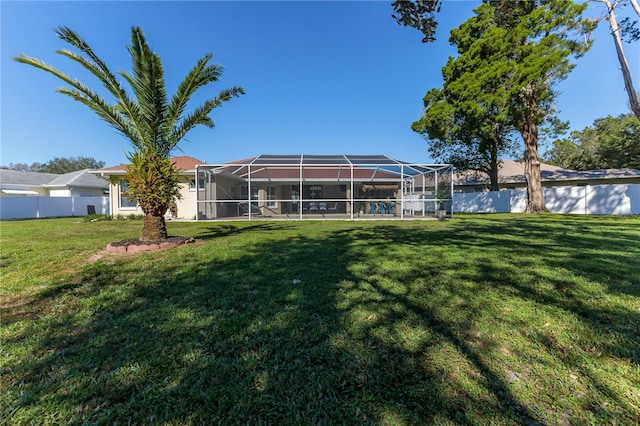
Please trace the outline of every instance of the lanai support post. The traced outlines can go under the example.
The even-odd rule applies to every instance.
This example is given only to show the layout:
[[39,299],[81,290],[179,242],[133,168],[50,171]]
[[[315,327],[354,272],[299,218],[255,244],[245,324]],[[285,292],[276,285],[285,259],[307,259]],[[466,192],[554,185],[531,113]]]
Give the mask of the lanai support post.
[[300,199],[299,206],[299,217],[301,221],[303,218],[303,185],[303,160],[304,156],[302,154],[300,158],[299,168],[300,172],[299,175],[299,201]]
[[437,215],[438,206],[439,202],[438,185],[438,170],[435,170],[434,189],[435,200],[434,205],[434,216]]
[[248,168],[248,186],[247,190],[248,198],[248,202],[249,220],[253,219],[252,218],[252,205],[251,201],[252,195],[251,174],[251,163],[249,163]]
[[450,186],[451,206],[450,211],[451,219],[453,219],[454,205],[454,168],[453,166],[449,166],[450,174],[451,177],[450,182]]
[[401,193],[400,206],[400,215],[401,219],[404,219],[404,207],[405,199],[404,201],[405,192],[405,188],[404,169],[404,165],[401,165],[401,185],[400,189]]
[[196,221],[200,220],[199,219],[199,200],[200,196],[199,192],[198,187],[199,169],[198,171],[199,166],[198,164],[196,165],[195,174],[196,192],[195,203]]
[[350,166],[350,185],[351,189],[350,194],[350,219],[353,220],[354,216],[354,191],[355,187],[354,186],[353,164],[350,160],[349,162]]

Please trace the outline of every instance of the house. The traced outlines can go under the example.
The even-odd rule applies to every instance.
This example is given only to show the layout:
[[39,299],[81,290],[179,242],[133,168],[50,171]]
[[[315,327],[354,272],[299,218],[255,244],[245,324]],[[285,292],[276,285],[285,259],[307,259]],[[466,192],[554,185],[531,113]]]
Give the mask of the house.
[[399,161],[383,155],[261,155],[254,157],[222,164],[197,165],[197,219],[212,219],[261,216],[301,218],[325,217],[346,218],[363,217],[400,217],[422,215],[429,209],[435,210],[437,203],[437,186],[444,184],[449,200],[451,196],[451,177],[453,170],[450,165],[413,164]]
[[107,181],[90,173],[88,169],[62,174],[41,173],[33,172],[26,172],[2,169],[0,172],[0,191],[3,196],[33,196],[56,197],[88,197],[103,196],[108,187]]
[[[179,171],[180,179],[179,185],[182,198],[176,202],[177,208],[167,214],[177,218],[191,219],[195,217],[196,213],[196,192],[195,175],[197,166],[206,163],[189,156],[179,156],[171,159]],[[136,202],[127,198],[124,194],[127,189],[127,182],[125,178],[127,165],[116,166],[94,170],[91,172],[106,179],[107,179],[110,192],[110,197],[111,215],[127,215],[134,214],[139,215],[143,214],[142,210],[137,206]]]
[[[542,187],[556,187],[619,184],[633,184],[640,183],[640,170],[632,169],[611,169],[580,171],[565,169],[545,163],[540,163]],[[526,189],[523,162],[508,160],[503,160],[499,169],[498,181],[501,190],[512,189]],[[474,171],[455,173],[454,182],[454,192],[485,192],[489,186],[489,178],[487,174]]]

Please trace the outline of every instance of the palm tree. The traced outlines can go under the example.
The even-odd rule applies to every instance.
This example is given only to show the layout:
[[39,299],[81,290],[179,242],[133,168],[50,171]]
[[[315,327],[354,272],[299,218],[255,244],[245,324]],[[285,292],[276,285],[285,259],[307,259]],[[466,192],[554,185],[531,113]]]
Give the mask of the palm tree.
[[200,124],[212,128],[214,124],[208,113],[224,102],[245,93],[241,87],[234,87],[221,91],[217,97],[209,99],[185,115],[185,109],[190,98],[199,89],[218,80],[224,71],[222,66],[208,63],[214,55],[208,54],[199,60],[179,85],[169,103],[165,87],[164,72],[160,56],[152,51],[139,27],[131,27],[131,45],[127,47],[132,60],[132,73],[124,71],[118,72],[131,87],[133,97],[126,91],[116,77],[83,39],[68,27],[60,27],[55,30],[58,37],[78,49],[80,54],[62,48],[56,52],[78,63],[94,75],[114,98],[110,105],[99,94],[82,83],[43,61],[22,54],[14,59],[18,62],[30,65],[45,71],[61,79],[71,87],[59,88],[57,92],[66,95],[88,107],[130,141],[133,149],[127,155],[130,162],[126,176],[129,186],[126,196],[136,200],[144,214],[141,240],[156,241],[168,238],[164,215],[173,201],[179,197],[178,172],[170,159],[170,154],[189,131]]

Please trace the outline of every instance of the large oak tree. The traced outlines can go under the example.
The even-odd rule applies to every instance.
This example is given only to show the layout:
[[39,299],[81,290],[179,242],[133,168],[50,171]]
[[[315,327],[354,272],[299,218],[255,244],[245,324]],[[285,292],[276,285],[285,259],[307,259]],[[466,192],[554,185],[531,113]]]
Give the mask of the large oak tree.
[[423,99],[424,109],[420,119],[412,124],[412,129],[420,134],[427,140],[429,152],[435,160],[451,164],[459,171],[473,170],[488,174],[490,182],[490,190],[495,191],[499,190],[498,175],[501,157],[516,155],[516,143],[509,115],[506,79],[508,76],[497,75],[490,79],[482,75],[491,64],[486,61],[495,61],[495,50],[500,44],[486,37],[478,40],[471,38],[470,34],[484,31],[488,27],[487,19],[493,19],[492,14],[484,14],[482,19],[466,21],[458,30],[452,31],[449,41],[457,47],[458,57],[450,57],[442,72],[444,82],[442,89],[430,89]]
[[524,172],[527,185],[527,212],[538,213],[547,211],[542,190],[538,149],[539,128],[543,123],[556,121],[554,102],[557,96],[556,84],[567,77],[573,67],[569,58],[581,56],[589,49],[590,43],[585,41],[584,35],[593,29],[594,23],[581,17],[586,5],[579,5],[569,0],[527,1],[498,0],[485,2],[475,10],[476,14],[457,29],[452,31],[452,36],[459,40],[458,49],[480,52],[484,60],[480,68],[465,68],[458,79],[474,78],[477,86],[489,90],[498,82],[502,87],[501,94],[505,96],[498,103],[502,109],[505,104],[510,125],[520,133],[524,143]]

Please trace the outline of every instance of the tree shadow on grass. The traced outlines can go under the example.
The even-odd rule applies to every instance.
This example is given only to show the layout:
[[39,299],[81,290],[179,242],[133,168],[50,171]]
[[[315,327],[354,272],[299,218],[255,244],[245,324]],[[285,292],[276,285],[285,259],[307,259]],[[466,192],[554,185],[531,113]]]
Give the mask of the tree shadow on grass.
[[[9,368],[8,376],[15,387],[6,398],[5,417],[18,413],[22,419],[46,422],[41,411],[56,413],[69,423],[274,424],[382,424],[477,423],[532,424],[548,421],[546,414],[514,394],[514,386],[496,365],[491,354],[497,350],[491,336],[477,336],[477,322],[482,319],[484,307],[477,301],[478,287],[451,283],[438,267],[464,269],[462,265],[432,262],[433,247],[466,245],[475,251],[474,233],[515,232],[519,229],[492,228],[453,233],[417,226],[343,224],[337,232],[309,236],[292,224],[269,223],[213,226],[196,237],[205,241],[204,246],[171,252],[150,254],[87,266],[78,280],[40,297],[46,319],[33,322],[4,344],[28,344],[28,355]],[[514,279],[504,281],[505,271],[498,265],[477,264],[470,268],[470,281],[503,287],[520,299],[534,299],[536,303],[574,311],[595,328],[606,312],[589,312],[589,306],[564,294],[541,295],[534,286]],[[224,255],[213,255],[212,245],[224,245],[243,232],[264,233],[264,237]],[[634,350],[633,330],[623,328],[615,331],[627,339],[618,350]],[[487,236],[484,244],[501,244]],[[516,250],[535,249],[519,245]],[[19,314],[8,322],[20,321]]]

